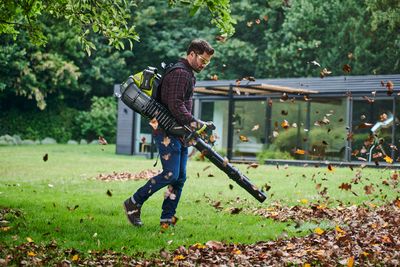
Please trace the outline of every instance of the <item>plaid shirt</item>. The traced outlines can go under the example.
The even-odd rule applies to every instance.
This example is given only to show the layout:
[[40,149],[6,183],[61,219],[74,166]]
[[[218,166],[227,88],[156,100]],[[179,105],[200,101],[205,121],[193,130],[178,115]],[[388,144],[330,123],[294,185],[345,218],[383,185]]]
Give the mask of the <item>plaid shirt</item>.
[[[173,70],[164,77],[161,90],[161,103],[165,105],[181,125],[187,125],[195,119],[191,113],[193,105],[192,95],[193,97],[193,91],[196,81],[194,74],[191,67],[186,59],[180,59],[180,61],[184,63],[190,71],[186,69],[179,68]],[[191,80],[191,88],[188,88]]]

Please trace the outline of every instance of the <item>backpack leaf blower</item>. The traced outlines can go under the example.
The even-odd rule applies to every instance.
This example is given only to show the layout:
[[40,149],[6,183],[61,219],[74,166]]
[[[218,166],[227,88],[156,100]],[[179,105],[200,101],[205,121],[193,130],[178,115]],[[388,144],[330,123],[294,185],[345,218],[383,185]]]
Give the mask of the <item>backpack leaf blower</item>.
[[132,75],[125,82],[121,84],[120,91],[121,95],[116,95],[130,108],[149,120],[156,119],[159,127],[163,129],[168,133],[172,135],[184,137],[185,142],[189,142],[216,166],[221,170],[227,174],[229,178],[233,180],[259,201],[262,202],[266,199],[265,193],[251,183],[249,179],[236,168],[226,161],[223,157],[213,150],[211,146],[206,143],[200,136],[201,132],[207,128],[216,129],[213,125],[205,125],[200,129],[196,131],[192,130],[189,126],[181,126],[170,113],[167,108],[145,93],[137,86]]

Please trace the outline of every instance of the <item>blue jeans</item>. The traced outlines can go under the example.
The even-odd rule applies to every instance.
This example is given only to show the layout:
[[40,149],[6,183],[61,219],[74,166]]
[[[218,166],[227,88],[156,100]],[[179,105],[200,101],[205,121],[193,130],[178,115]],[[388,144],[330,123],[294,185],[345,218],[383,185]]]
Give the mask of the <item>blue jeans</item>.
[[186,168],[188,156],[188,148],[184,146],[178,138],[173,136],[169,136],[163,133],[157,133],[155,136],[155,142],[158,149],[163,171],[149,180],[145,185],[138,189],[133,196],[133,200],[139,205],[141,205],[153,194],[162,188],[168,186],[162,206],[161,220],[170,220],[175,214],[186,178]]

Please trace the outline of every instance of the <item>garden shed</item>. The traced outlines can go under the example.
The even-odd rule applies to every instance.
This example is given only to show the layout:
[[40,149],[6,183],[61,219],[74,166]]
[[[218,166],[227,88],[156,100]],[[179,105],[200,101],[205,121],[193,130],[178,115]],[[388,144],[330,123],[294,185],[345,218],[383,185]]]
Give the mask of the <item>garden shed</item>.
[[[217,127],[215,149],[231,160],[252,160],[256,157],[268,159],[323,160],[346,162],[359,161],[373,162],[377,164],[381,161],[391,163],[399,160],[399,153],[397,147],[400,141],[399,119],[398,110],[400,105],[399,94],[400,75],[344,76],[317,78],[254,79],[250,77],[239,81],[231,80],[214,80],[197,82],[194,97],[194,115],[204,120],[213,120]],[[117,154],[141,154],[150,155],[153,151],[151,147],[151,129],[146,121],[132,111],[119,100],[118,107]],[[113,90],[120,90],[117,84]]]

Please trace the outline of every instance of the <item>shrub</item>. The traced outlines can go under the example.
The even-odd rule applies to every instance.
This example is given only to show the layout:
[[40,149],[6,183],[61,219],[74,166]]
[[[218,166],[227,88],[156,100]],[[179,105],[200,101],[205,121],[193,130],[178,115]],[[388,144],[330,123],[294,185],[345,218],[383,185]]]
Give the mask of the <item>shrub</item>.
[[101,136],[105,138],[109,143],[115,143],[116,137],[116,129],[117,109],[116,102],[114,97],[93,97],[91,106],[90,111],[81,111],[78,115],[76,119],[76,123],[80,128],[80,133],[82,137],[88,140],[94,140]]
[[285,152],[278,150],[263,150],[263,151],[257,154],[257,160],[261,163],[259,164],[264,164],[265,160],[270,159],[294,159],[290,154],[289,152]]
[[74,124],[75,118],[78,112],[77,110],[70,108],[64,108],[66,107],[53,110],[46,109],[42,111],[38,111],[32,112],[33,111],[24,112],[16,109],[3,112],[0,118],[0,135],[10,134],[11,135],[18,134],[23,139],[41,140],[47,137],[51,137],[62,143],[66,142],[70,139],[76,137],[76,128]]

